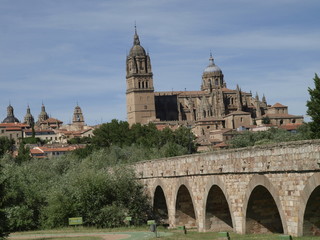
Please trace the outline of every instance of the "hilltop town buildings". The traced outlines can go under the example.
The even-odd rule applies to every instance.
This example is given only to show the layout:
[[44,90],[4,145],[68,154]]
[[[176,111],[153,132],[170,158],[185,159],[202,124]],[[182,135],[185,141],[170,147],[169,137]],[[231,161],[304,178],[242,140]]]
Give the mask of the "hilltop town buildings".
[[19,144],[23,138],[34,137],[38,138],[50,144],[50,146],[36,146],[30,151],[32,156],[40,158],[60,155],[78,148],[78,146],[67,146],[67,141],[73,138],[90,137],[93,135],[93,127],[87,126],[85,123],[83,114],[81,108],[77,105],[74,110],[72,123],[70,124],[63,125],[63,122],[58,119],[50,117],[47,113],[44,104],[42,104],[40,113],[36,122],[28,105],[27,111],[22,123],[14,115],[14,110],[10,103],[7,109],[7,117],[0,124],[0,136],[4,136],[14,140],[16,144]]
[[145,124],[152,122],[159,126],[164,125],[169,127],[176,126],[190,126],[200,142],[202,138],[208,144],[222,144],[226,139],[217,139],[216,135],[227,133],[234,129],[245,128],[260,125],[264,122],[268,122],[274,126],[291,125],[300,125],[303,121],[303,116],[292,115],[288,113],[288,107],[278,103],[271,105],[268,104],[265,96],[260,100],[258,94],[252,97],[252,93],[243,91],[238,85],[236,89],[228,89],[222,70],[215,64],[213,56],[210,54],[209,63],[202,73],[202,82],[199,90],[191,91],[178,91],[156,92],[154,89],[153,76],[150,56],[141,45],[136,29],[135,31],[133,45],[126,59],[126,83],[127,119],[130,125],[137,123]]
[[[264,130],[271,126],[280,127],[292,131],[303,122],[303,117],[289,114],[288,107],[278,103],[272,105],[268,104],[265,95],[260,99],[258,95],[253,96],[251,92],[245,92],[237,85],[236,89],[228,89],[223,72],[215,63],[213,56],[210,54],[209,63],[202,72],[200,89],[193,91],[171,91],[159,92],[155,91],[150,56],[141,45],[139,37],[135,28],[133,45],[126,59],[126,86],[127,120],[130,125],[137,123],[146,124],[152,122],[160,129],[167,127],[174,129],[183,126],[190,127],[196,136],[199,144],[205,146],[225,147],[227,141],[233,137],[235,130]],[[0,125],[0,135],[13,139],[18,143],[22,138],[34,136],[51,143],[66,143],[68,139],[79,137],[92,137],[93,127],[86,126],[81,108],[77,105],[74,109],[72,123],[65,125],[58,119],[49,117],[43,103],[37,121],[33,118],[29,105],[22,123],[15,117],[13,108],[10,103],[7,109],[7,116]]]

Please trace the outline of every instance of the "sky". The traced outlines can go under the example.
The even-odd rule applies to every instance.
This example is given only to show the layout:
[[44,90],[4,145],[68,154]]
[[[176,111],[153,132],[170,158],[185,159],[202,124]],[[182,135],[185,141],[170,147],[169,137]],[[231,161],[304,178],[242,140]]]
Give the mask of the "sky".
[[216,65],[222,69],[228,89],[235,89],[238,84],[243,91],[266,96],[267,103],[272,105],[279,102],[289,107],[289,113],[306,116],[306,102],[309,98],[308,87],[314,88],[313,79],[316,73],[320,74],[320,0],[196,0],[13,0],[0,0],[0,121],[6,117],[6,109],[9,103],[14,107],[15,116],[22,121],[28,105],[37,120],[43,102],[49,115],[62,121],[66,124],[71,122],[74,108],[77,104],[81,107],[87,124],[94,125],[114,119],[126,120],[126,68],[125,64],[126,56],[133,44],[134,26],[136,24],[141,44],[149,53],[152,66],[155,91],[200,90],[202,72],[209,63],[210,52],[212,52]]

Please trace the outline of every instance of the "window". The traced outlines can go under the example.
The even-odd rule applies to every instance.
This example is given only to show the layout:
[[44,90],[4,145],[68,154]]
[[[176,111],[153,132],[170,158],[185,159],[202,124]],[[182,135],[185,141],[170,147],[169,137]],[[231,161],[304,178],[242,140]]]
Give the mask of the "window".
[[215,85],[218,86],[219,84],[219,83],[218,79],[215,79]]
[[147,109],[147,105],[144,105],[144,109]]

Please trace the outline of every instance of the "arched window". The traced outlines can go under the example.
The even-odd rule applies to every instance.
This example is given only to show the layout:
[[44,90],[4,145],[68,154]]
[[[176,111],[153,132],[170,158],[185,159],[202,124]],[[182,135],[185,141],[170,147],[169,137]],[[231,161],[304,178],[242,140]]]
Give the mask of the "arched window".
[[146,88],[148,88],[148,81],[146,81]]
[[141,82],[139,80],[138,85],[139,90],[141,87]]
[[219,83],[218,79],[215,79],[215,85],[218,86],[219,84]]

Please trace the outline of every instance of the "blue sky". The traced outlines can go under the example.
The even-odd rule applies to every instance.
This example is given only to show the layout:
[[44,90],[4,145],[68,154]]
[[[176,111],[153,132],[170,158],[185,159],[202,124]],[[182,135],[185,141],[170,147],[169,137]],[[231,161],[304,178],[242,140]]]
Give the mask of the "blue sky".
[[299,0],[169,0],[50,0],[0,0],[0,120],[6,117],[6,108],[11,101],[16,116],[22,121],[29,103],[33,115],[37,119],[43,101],[48,114],[67,123],[71,121],[74,108],[78,102],[83,111],[87,124],[92,125],[109,121],[114,118],[126,120],[125,85],[125,66],[126,54],[132,46],[135,20],[142,46],[149,52],[154,75],[155,91],[178,90],[200,90],[202,72],[207,65],[211,50],[217,64],[223,71],[228,88],[235,89],[238,83],[243,91],[258,93],[261,98],[264,93],[269,105],[278,102],[289,106],[290,114],[305,115],[306,109],[305,104],[309,97],[307,89],[313,86],[314,73],[320,73],[320,1],[316,0],[303,1]]

